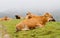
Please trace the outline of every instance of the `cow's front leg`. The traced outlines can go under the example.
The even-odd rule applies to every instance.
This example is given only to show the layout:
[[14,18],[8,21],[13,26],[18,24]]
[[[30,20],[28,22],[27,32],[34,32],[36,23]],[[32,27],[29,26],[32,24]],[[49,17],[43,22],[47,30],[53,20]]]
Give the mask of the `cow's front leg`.
[[39,24],[37,24],[37,27],[43,28],[44,26],[45,25]]

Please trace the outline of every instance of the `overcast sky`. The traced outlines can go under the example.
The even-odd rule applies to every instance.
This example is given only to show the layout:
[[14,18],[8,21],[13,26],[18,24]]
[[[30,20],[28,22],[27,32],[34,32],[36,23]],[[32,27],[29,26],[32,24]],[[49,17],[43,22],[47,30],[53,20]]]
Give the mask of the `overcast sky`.
[[3,11],[5,11],[9,9],[24,9],[26,10],[29,9],[27,10],[32,9],[40,9],[53,10],[60,9],[60,0],[0,0],[0,12]]

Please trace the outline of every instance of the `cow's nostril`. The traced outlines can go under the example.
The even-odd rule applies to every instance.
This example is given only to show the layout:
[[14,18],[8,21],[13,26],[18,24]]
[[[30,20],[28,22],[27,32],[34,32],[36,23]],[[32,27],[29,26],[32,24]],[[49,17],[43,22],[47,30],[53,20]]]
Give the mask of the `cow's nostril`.
[[48,21],[50,22],[51,21],[55,22],[57,20],[53,19]]

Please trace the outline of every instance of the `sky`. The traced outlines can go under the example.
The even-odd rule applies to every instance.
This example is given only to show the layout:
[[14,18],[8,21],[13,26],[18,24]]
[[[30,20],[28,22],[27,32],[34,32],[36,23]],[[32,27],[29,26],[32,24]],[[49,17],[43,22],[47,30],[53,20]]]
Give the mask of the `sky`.
[[[60,8],[60,0],[0,0],[0,17],[3,17],[5,15],[13,16],[14,18],[14,16],[15,14],[19,14],[21,17],[23,15],[24,16],[26,12],[30,11],[31,12],[35,14],[36,14],[40,15],[41,13],[48,12],[52,13],[55,18],[59,20],[60,20],[60,10],[59,12]],[[15,12],[14,11],[15,9]],[[22,12],[22,10],[23,10],[23,11]],[[14,15],[13,15],[13,14],[14,14]]]
[[51,10],[55,10],[60,9],[60,0],[0,0],[0,12],[7,11],[5,10],[12,9],[19,9],[24,10],[22,9],[27,10],[35,10],[35,9],[39,10],[43,10],[44,9],[48,11]]

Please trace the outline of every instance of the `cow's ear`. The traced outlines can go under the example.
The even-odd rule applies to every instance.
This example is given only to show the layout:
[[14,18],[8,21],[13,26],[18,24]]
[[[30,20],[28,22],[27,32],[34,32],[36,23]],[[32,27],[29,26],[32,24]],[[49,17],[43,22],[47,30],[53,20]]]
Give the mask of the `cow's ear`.
[[48,12],[44,14],[45,17],[49,16],[49,13]]
[[49,15],[44,15],[42,16],[47,17]]
[[29,12],[25,15],[30,15],[32,13],[30,12]]

